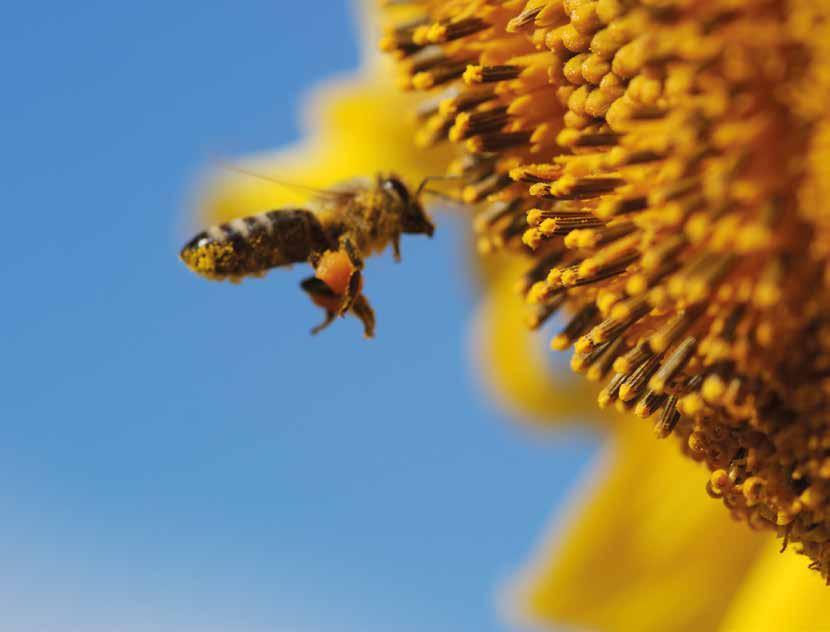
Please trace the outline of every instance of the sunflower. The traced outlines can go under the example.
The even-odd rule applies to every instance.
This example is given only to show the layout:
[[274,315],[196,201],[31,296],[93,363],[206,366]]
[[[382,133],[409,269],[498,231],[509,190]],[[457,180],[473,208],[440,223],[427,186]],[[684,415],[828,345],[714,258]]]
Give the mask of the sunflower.
[[[538,89],[557,97],[541,111],[531,88],[523,101],[509,95],[519,84],[530,86],[537,70],[521,70],[516,77],[468,87],[464,79],[470,67],[509,65],[512,58],[547,51],[546,11],[565,25],[552,2],[523,7],[516,3],[421,2],[389,8],[398,24],[382,39],[406,70],[397,83],[408,89],[448,89],[450,94],[424,100],[400,94],[388,80],[389,66],[369,55],[359,76],[331,82],[316,91],[308,111],[308,139],[295,147],[244,162],[256,172],[323,188],[358,173],[395,169],[414,181],[445,166],[470,180],[463,193],[468,202],[483,204],[473,221],[481,251],[491,253],[480,261],[484,294],[474,334],[478,363],[494,395],[517,415],[547,425],[589,416],[585,386],[565,375],[550,373],[538,334],[521,324],[524,311],[515,289],[526,295],[557,263],[549,257],[558,248],[573,256],[561,236],[545,237],[533,252],[523,243],[528,211],[554,208],[560,202],[531,194],[517,169],[535,164],[560,165],[573,175],[577,156],[598,161],[599,154],[624,152],[623,134],[617,131],[614,144],[563,148],[554,137],[569,128],[588,135],[591,126],[568,128],[559,85],[537,77]],[[554,533],[547,535],[508,591],[509,615],[544,626],[566,624],[594,630],[720,630],[726,632],[830,629],[830,616],[824,607],[825,587],[790,552],[780,555],[767,534],[746,530],[700,491],[706,476],[701,465],[654,441],[639,423],[620,417],[596,420],[593,427],[609,439],[587,483],[577,488],[566,519],[557,511]],[[205,224],[238,217],[296,199],[260,181],[211,171],[200,188],[197,213]],[[820,200],[825,199],[821,152],[830,145],[816,126],[815,142],[803,156],[804,179],[798,187],[799,212],[810,232],[815,261],[822,260]],[[428,46],[406,42],[416,28],[453,19],[456,38]],[[518,132],[516,121],[533,114],[532,146],[510,145],[508,134]],[[568,290],[560,308],[574,315],[593,288],[581,284]],[[822,117],[820,102],[808,91],[800,95],[799,115],[810,121]],[[553,314],[553,302],[546,298],[531,307],[530,324],[537,328]],[[465,23],[492,6],[514,13],[506,22]],[[507,104],[501,131],[476,113],[495,108],[496,99]],[[804,85],[827,86],[825,67],[814,65],[803,68]],[[669,23],[672,3],[646,3],[649,19]],[[599,281],[604,297],[637,273],[629,270]],[[582,207],[615,198],[621,187],[595,198],[577,195],[566,202]],[[484,153],[468,150],[475,136],[506,145]],[[803,16],[800,25],[792,22],[792,31],[806,40],[815,26]],[[586,230],[602,230],[617,219],[641,220],[632,209]],[[418,69],[415,60],[428,54],[447,56],[445,61]],[[490,57],[491,48],[514,47],[515,56],[499,59]],[[450,71],[450,54],[463,54],[465,66]],[[603,15],[611,3],[584,3]],[[635,122],[658,126],[657,115]],[[616,3],[621,15],[636,3]],[[632,169],[621,169],[617,178],[631,178]],[[687,422],[681,420],[671,431],[677,436]],[[400,112],[412,110],[418,126]],[[497,96],[474,104],[490,90]],[[449,135],[463,113],[460,129]],[[732,2],[737,13],[746,3]],[[687,257],[685,249],[671,255]]]
[[657,437],[677,436],[686,456],[705,463],[712,473],[707,489],[735,517],[757,528],[770,529],[812,560],[811,566],[827,578],[830,572],[830,283],[827,200],[830,117],[830,3],[826,0],[429,0],[389,6],[390,24],[380,46],[398,61],[400,85],[406,89],[436,92],[425,108],[420,144],[455,143],[462,153],[450,169],[467,181],[462,198],[483,207],[473,220],[483,252],[506,248],[530,260],[515,282],[531,307],[530,326],[539,327],[560,309],[569,317],[551,343],[553,350],[574,349],[572,369],[603,385],[598,404],[652,419]]
[[[681,457],[671,445],[656,444],[648,427],[621,416],[594,418],[591,428],[606,437],[605,448],[573,492],[567,510],[557,509],[548,529],[520,572],[506,586],[504,605],[507,617],[535,629],[573,629],[612,632],[701,632],[747,632],[814,631],[830,629],[830,615],[825,607],[826,589],[817,576],[805,570],[802,558],[789,551],[782,553],[768,531],[749,531],[700,492],[705,475],[702,465]],[[490,278],[488,290],[478,312],[474,342],[490,392],[519,419],[556,428],[566,419],[559,411],[573,412],[576,404],[557,393],[574,391],[539,361],[540,334],[515,326],[523,311],[513,289],[518,265],[515,261]],[[514,367],[535,366],[534,379],[519,383],[513,376]],[[581,418],[591,418],[585,409]]]

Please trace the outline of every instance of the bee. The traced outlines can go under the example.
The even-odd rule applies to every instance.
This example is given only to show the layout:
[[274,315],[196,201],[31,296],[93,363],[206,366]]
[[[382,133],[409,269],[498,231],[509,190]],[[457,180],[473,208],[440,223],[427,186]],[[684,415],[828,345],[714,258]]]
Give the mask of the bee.
[[326,191],[317,191],[307,208],[280,208],[216,225],[200,232],[180,250],[180,259],[194,272],[207,279],[238,281],[245,277],[262,277],[269,269],[305,262],[310,263],[316,274],[303,280],[300,285],[314,303],[325,311],[325,321],[312,329],[313,335],[326,328],[338,317],[351,313],[361,320],[366,338],[374,337],[375,314],[363,292],[364,259],[391,246],[395,260],[400,262],[400,240],[402,234],[423,234],[432,237],[434,226],[420,201],[426,180],[412,193],[398,176],[378,174],[375,178],[349,182]]

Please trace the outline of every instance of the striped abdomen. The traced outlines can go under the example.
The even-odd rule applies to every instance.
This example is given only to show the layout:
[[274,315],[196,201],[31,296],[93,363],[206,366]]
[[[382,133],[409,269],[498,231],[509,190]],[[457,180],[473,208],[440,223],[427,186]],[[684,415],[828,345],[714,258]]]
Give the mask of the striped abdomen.
[[198,274],[213,279],[237,278],[260,274],[271,268],[289,264],[307,261],[312,252],[322,252],[329,247],[329,242],[317,217],[309,211],[302,209],[280,209],[220,224],[201,232],[185,245],[180,255],[185,264]]

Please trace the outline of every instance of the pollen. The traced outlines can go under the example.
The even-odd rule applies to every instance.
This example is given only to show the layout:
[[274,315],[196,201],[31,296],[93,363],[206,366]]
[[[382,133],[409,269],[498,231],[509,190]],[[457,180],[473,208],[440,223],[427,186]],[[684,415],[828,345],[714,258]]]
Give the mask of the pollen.
[[340,296],[346,294],[349,284],[356,269],[346,253],[339,250],[337,251],[326,251],[322,256],[316,268],[316,276],[321,280],[336,294]]
[[424,0],[388,3],[389,25],[381,46],[398,61],[402,85],[429,92],[439,105],[418,136],[421,144],[456,143],[461,156],[451,169],[466,182],[464,200],[475,205],[472,224],[483,255],[502,248],[533,260],[517,287],[531,305],[533,328],[563,312],[563,325],[550,343],[554,350],[574,349],[573,369],[603,386],[597,401],[652,419],[657,438],[676,437],[685,454],[708,465],[713,478],[701,484],[737,518],[778,532],[826,577],[830,576],[830,113],[830,0],[598,0]]
[[228,262],[233,262],[237,257],[236,253],[230,243],[219,241],[208,241],[207,243],[192,247],[185,247],[180,254],[180,258],[192,271],[206,278],[220,280],[227,276],[219,272],[220,269],[228,268]]

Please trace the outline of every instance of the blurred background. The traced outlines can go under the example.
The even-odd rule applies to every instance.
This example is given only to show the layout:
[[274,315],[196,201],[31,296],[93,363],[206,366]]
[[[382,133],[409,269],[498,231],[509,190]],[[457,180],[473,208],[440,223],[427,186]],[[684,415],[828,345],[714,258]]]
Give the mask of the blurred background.
[[303,95],[316,81],[356,69],[360,50],[352,7],[343,0],[322,0],[314,4],[264,0],[241,3],[147,2],[18,3],[6,11],[0,44],[5,90],[0,106],[4,208],[0,455],[0,630],[226,631],[486,631],[507,629],[497,614],[498,587],[522,564],[596,447],[587,435],[531,433],[494,408],[477,383],[469,341],[477,295],[459,223],[443,214],[435,240],[406,239],[401,266],[386,256],[370,261],[366,281],[379,316],[377,340],[365,342],[357,319],[347,319],[313,339],[306,333],[321,315],[297,290],[301,268],[234,286],[197,280],[176,258],[186,237],[193,182],[211,155],[240,156],[297,141]]

